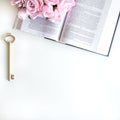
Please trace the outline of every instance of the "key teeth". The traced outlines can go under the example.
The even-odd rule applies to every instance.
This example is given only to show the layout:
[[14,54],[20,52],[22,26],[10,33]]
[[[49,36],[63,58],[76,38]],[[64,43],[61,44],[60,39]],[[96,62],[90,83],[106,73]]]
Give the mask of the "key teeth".
[[11,80],[14,80],[14,75],[12,74],[11,76]]

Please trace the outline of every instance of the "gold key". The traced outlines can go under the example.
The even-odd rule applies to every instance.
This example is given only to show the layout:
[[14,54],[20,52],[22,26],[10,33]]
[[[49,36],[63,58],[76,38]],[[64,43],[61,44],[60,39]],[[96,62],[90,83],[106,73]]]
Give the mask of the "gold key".
[[8,64],[7,62],[8,68],[8,80],[11,81],[9,80],[14,80],[14,76],[15,75],[11,74],[11,44],[15,41],[15,37],[10,33],[8,33],[4,35],[3,40],[7,43],[8,51]]

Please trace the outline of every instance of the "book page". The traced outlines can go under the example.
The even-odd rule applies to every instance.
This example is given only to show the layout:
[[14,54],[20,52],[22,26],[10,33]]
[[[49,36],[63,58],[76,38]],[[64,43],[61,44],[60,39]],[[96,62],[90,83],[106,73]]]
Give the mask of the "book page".
[[65,21],[67,14],[66,12],[65,14],[63,14],[61,21],[56,23],[51,22],[47,20],[45,22],[44,31],[43,29],[44,35],[44,37],[50,39],[58,41],[60,40],[61,34],[63,29],[63,25]]
[[96,52],[99,53],[109,56],[110,51],[112,44],[114,40],[114,35],[115,37],[116,30],[120,16],[120,0],[112,0],[112,1],[109,12],[107,16],[107,18],[105,22],[104,29],[102,30],[102,34],[101,34],[99,43],[96,49]]
[[76,5],[74,9],[70,12],[65,26],[64,29],[61,39],[61,41],[66,43],[80,47],[90,48],[90,49],[94,46],[94,42],[96,45],[99,41],[100,35],[102,31],[105,21],[105,20],[107,17],[108,12],[111,4],[111,0],[76,0]]
[[16,20],[13,28],[26,32],[31,33],[31,34],[39,36],[48,38],[58,41],[60,37],[61,32],[63,25],[63,23],[65,19],[66,14],[65,13],[62,17],[62,20],[61,21],[56,23],[52,23],[52,22],[44,18],[39,17],[33,20],[33,19],[27,18],[24,20],[20,20],[18,17]]
[[35,20],[29,19],[31,18],[27,18],[24,20],[22,20],[17,17],[14,24],[13,28],[16,29],[21,30],[21,31],[29,33],[35,35],[43,37],[43,32],[44,24],[44,20],[40,18],[36,18]]

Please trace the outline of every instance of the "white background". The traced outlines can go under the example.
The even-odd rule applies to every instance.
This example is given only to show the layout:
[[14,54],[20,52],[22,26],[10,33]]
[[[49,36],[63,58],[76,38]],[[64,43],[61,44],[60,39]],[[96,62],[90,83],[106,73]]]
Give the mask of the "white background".
[[[64,45],[51,41],[40,38],[18,31],[12,30],[13,23],[15,18],[16,10],[13,6],[10,5],[10,0],[0,0],[0,120],[120,120],[120,24],[119,22],[114,40],[111,51],[110,56],[106,57],[89,52],[79,49]],[[11,82],[7,81],[7,64],[6,43],[2,39],[2,35],[6,33],[6,32],[10,32],[16,36],[16,41],[11,45],[12,51],[12,71],[15,76],[15,80]]]

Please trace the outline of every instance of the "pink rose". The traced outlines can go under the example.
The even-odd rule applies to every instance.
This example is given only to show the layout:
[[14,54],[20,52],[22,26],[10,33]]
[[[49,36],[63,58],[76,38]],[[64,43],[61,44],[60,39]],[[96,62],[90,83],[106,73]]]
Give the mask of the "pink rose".
[[42,12],[43,4],[43,0],[26,0],[26,11],[28,15],[30,15],[31,18],[34,19],[39,16]]
[[58,6],[59,11],[62,12],[69,12],[67,11],[71,10],[72,7],[75,6],[75,0],[61,0]]
[[54,16],[54,12],[52,6],[45,5],[44,7],[43,5],[43,11],[42,12],[44,17],[47,18],[52,18]]
[[61,0],[44,0],[45,4],[50,5],[54,5],[59,4],[59,1]]
[[55,23],[56,22],[60,22],[61,18],[62,15],[59,13],[58,9],[55,9],[54,12],[54,16],[49,19],[50,21]]
[[13,5],[19,8],[21,7],[25,7],[25,0],[11,0],[11,5]]
[[23,20],[27,17],[26,10],[26,8],[23,8],[19,10],[18,13],[18,17]]

